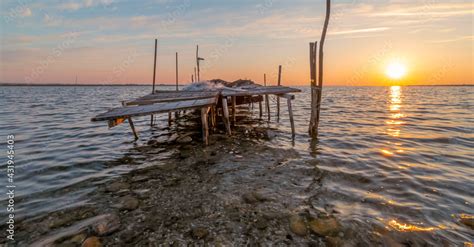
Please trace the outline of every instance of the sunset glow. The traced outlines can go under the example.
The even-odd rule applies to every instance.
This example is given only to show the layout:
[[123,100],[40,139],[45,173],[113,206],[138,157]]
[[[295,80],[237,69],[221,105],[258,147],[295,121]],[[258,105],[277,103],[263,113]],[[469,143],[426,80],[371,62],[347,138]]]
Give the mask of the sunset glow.
[[[6,0],[0,2],[1,12],[0,82],[25,83],[74,83],[77,74],[79,83],[101,83],[112,84],[135,83],[150,84],[152,79],[154,39],[158,39],[157,82],[173,84],[174,80],[174,54],[178,51],[180,60],[179,79],[180,83],[189,83],[194,67],[195,46],[199,43],[201,56],[206,59],[202,62],[202,79],[220,78],[225,80],[250,79],[261,83],[266,72],[269,85],[276,85],[278,65],[283,65],[282,83],[286,85],[309,85],[308,44],[320,39],[325,8],[324,1],[208,1],[170,0],[120,1],[115,0],[27,1]],[[449,1],[397,1],[335,1],[332,6],[332,14],[325,46],[325,85],[341,85],[356,86],[369,85],[382,86],[393,85],[395,80],[402,85],[425,84],[473,84],[472,46],[473,42],[472,26],[473,2],[465,0]],[[410,62],[395,62],[400,56]]]
[[407,71],[406,66],[400,62],[393,62],[388,65],[386,69],[386,73],[389,78],[394,79],[396,80],[401,79],[406,75]]

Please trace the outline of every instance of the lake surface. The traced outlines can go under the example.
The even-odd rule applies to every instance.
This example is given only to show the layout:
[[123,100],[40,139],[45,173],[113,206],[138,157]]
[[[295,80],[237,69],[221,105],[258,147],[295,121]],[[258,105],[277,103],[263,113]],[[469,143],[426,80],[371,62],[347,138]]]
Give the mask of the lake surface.
[[[375,225],[392,231],[405,232],[416,232],[429,243],[463,244],[473,240],[473,230],[459,222],[459,218],[474,215],[474,87],[394,87],[324,87],[319,139],[312,143],[307,134],[310,111],[309,87],[302,87],[303,93],[297,95],[293,105],[296,131],[296,136],[293,143],[284,101],[280,124],[273,121],[267,126],[277,129],[277,137],[265,145],[294,149],[305,159],[317,161],[318,166],[324,173],[322,184],[315,207],[329,208],[338,214],[344,224],[365,231],[372,231]],[[105,122],[92,123],[89,118],[110,108],[120,106],[120,101],[148,94],[151,88],[142,86],[106,87],[0,87],[0,129],[1,169],[6,170],[6,136],[15,135],[15,152],[16,170],[14,180],[16,191],[15,207],[17,220],[42,216],[51,212],[89,203],[87,194],[93,192],[98,185],[137,168],[116,161],[131,154],[134,147],[145,145],[151,137],[171,130],[160,128],[149,128],[149,117],[137,118],[136,123],[141,139],[135,143],[127,123],[108,130]],[[6,173],[1,173],[0,184],[4,192],[7,181]],[[162,127],[167,126],[167,115],[160,115],[158,121]],[[1,205],[7,205],[6,193],[0,195]],[[2,221],[6,216],[6,209],[0,211]],[[159,154],[164,159],[173,152]]]

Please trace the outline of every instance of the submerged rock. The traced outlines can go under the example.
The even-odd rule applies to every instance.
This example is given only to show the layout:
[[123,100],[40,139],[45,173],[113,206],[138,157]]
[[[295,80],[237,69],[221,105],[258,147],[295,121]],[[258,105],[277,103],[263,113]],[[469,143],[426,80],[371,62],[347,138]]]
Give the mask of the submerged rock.
[[96,222],[93,226],[93,229],[95,233],[99,236],[103,236],[108,235],[114,232],[119,229],[121,224],[118,216],[114,214],[109,214],[100,216],[99,217],[100,220]]
[[313,233],[317,234],[321,236],[326,236],[333,235],[337,234],[340,230],[341,227],[339,223],[334,217],[329,217],[331,218],[322,218],[312,219],[309,223],[309,227]]
[[79,245],[84,242],[84,241],[87,237],[88,236],[84,233],[80,233],[82,234],[79,234],[73,237],[68,241],[67,242],[66,244],[70,244],[69,243],[73,245]]
[[196,239],[202,239],[206,237],[209,233],[209,232],[206,228],[202,227],[194,227],[192,230],[192,236]]
[[262,230],[267,228],[269,223],[269,221],[264,217],[261,217],[257,218],[257,219],[255,223],[256,228]]
[[130,184],[123,182],[114,182],[106,186],[106,191],[109,192],[117,192],[121,190],[125,190],[130,188]]
[[469,227],[473,230],[474,230],[474,217],[461,217],[460,222]]
[[249,192],[242,195],[244,202],[251,204],[259,202],[269,201],[271,199],[258,192],[254,191],[253,192]]
[[93,236],[88,238],[82,243],[82,247],[101,247],[102,245],[98,237]]
[[304,218],[298,215],[294,215],[290,217],[290,230],[295,234],[299,236],[306,236],[307,232],[307,230]]
[[120,206],[118,206],[122,209],[131,210],[135,210],[139,205],[139,200],[136,198],[130,195],[128,195],[121,198],[120,199]]
[[[118,216],[113,214],[105,214],[83,220],[76,223],[68,227],[57,230],[46,236],[42,236],[39,240],[35,241],[30,245],[35,246],[53,246],[57,245],[61,242],[65,244],[69,243],[72,244],[80,240],[87,233],[92,233],[98,236],[103,236],[108,235],[114,232],[120,228],[120,220]],[[90,240],[92,244],[97,243],[96,241]],[[86,245],[89,246],[97,246],[97,245]]]
[[189,136],[185,136],[183,137],[179,137],[181,138],[177,139],[177,142],[181,144],[188,143],[192,142],[194,140]]

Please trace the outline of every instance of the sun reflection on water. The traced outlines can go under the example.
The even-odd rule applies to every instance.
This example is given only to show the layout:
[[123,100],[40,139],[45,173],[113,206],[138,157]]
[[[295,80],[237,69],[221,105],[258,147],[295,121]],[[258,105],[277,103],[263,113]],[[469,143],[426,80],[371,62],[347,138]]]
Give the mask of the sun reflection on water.
[[394,219],[390,221],[389,220],[388,224],[391,228],[401,232],[426,232],[438,230],[446,228],[445,227],[441,225],[437,227],[425,227],[414,225],[398,222],[398,221]]
[[[392,137],[399,138],[401,134],[401,126],[405,124],[405,121],[402,119],[406,116],[401,112],[402,106],[402,90],[400,86],[390,86],[389,99],[390,99],[389,104],[389,119],[385,122],[387,126],[386,134]],[[400,147],[394,147],[392,148],[384,148],[379,151],[385,156],[391,156],[397,153],[403,153],[403,149]],[[388,149],[394,149],[393,150]]]

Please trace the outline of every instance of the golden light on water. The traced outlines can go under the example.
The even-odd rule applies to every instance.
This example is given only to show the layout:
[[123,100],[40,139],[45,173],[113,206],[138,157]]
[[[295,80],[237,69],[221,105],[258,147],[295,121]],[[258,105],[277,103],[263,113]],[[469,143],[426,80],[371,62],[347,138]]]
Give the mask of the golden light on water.
[[436,230],[443,229],[443,226],[437,227],[425,227],[419,226],[403,223],[398,222],[398,221],[394,219],[390,221],[389,220],[388,224],[390,227],[398,231],[403,232],[423,232],[432,231]]
[[[402,88],[399,86],[391,86],[388,97],[389,97],[389,111],[388,120],[385,121],[386,125],[387,125],[386,134],[392,137],[399,138],[401,134],[401,126],[406,123],[402,119],[406,116],[401,112],[402,106]],[[396,153],[403,153],[403,149],[401,149],[400,145],[396,145],[399,147],[392,146],[394,147],[380,149],[380,152],[385,156],[392,156]]]

